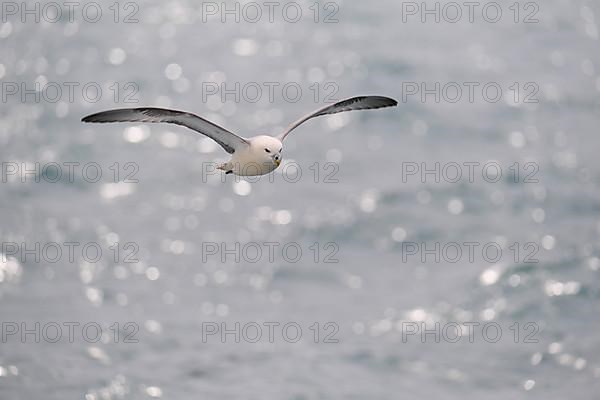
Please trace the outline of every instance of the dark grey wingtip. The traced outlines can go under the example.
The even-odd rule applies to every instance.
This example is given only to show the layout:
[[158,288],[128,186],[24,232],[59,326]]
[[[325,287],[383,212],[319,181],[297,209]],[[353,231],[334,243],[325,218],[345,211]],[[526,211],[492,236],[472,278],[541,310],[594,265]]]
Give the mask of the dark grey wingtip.
[[377,101],[382,103],[378,105],[378,108],[387,107],[394,107],[398,105],[398,101],[392,98],[383,96],[367,96]]
[[82,118],[81,121],[82,122],[86,123],[103,122],[102,120],[97,118],[99,116],[105,112],[98,112],[100,113],[96,113],[88,115]]
[[398,101],[394,99],[386,97],[385,99],[389,101],[390,102],[390,106],[393,107],[397,106],[398,105]]
[[87,123],[96,123],[119,122],[127,122],[127,119],[122,119],[123,115],[121,114],[139,110],[137,109],[113,109],[109,110],[103,111],[88,115],[82,118],[81,121]]

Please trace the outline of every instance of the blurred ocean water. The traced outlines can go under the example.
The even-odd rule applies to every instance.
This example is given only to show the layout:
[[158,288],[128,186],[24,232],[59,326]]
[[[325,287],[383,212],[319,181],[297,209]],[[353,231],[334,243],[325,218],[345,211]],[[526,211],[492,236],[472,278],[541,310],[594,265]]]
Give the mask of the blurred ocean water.
[[[86,21],[77,7],[72,22],[64,15],[54,23],[50,13],[38,23],[4,12],[0,30],[0,79],[3,101],[0,113],[0,141],[2,158],[0,294],[1,300],[0,397],[8,399],[122,399],[209,397],[228,399],[387,399],[413,396],[449,399],[591,399],[600,387],[599,299],[600,163],[597,158],[600,84],[598,41],[599,4],[589,1],[520,2],[517,24],[512,2],[500,2],[503,18],[493,24],[476,12],[472,24],[465,15],[456,23],[407,14],[408,1],[349,2],[334,3],[296,2],[304,17],[292,24],[275,11],[273,23],[264,14],[258,23],[208,15],[207,2],[182,1],[118,3],[118,17],[107,2],[99,22]],[[329,101],[361,94],[382,94],[400,100],[397,109],[343,114],[312,120],[291,135],[283,155],[289,168],[254,183],[210,173],[208,162],[225,160],[225,153],[206,139],[176,126],[82,125],[81,116],[109,108],[153,105],[189,110],[244,136],[279,133],[289,122]],[[473,322],[501,327],[502,335],[494,344],[477,327],[472,342],[465,336],[456,343],[405,331],[424,322],[430,328]],[[430,247],[479,242],[473,260],[464,253],[458,261],[410,251],[426,243]],[[8,335],[9,322],[35,330],[34,323],[62,325],[63,337],[55,343],[33,336]],[[258,244],[263,255],[253,262],[248,254],[236,263],[236,245]],[[95,343],[81,338],[81,325],[99,323],[104,335]],[[49,164],[74,163],[73,180],[65,176],[55,182]],[[207,335],[207,326],[235,330],[236,323],[249,327],[238,344],[234,333]],[[434,165],[460,167],[464,178],[455,184],[451,167],[437,180],[430,172]],[[408,94],[415,87],[433,88],[451,84],[444,96]],[[63,255],[54,263],[48,254],[34,260],[50,242],[61,244]],[[502,258],[492,262],[481,255],[482,246],[491,243],[502,248]],[[486,101],[480,89],[488,83],[504,91],[498,102]],[[98,261],[81,256],[84,244],[97,243],[104,251]],[[281,327],[291,323],[303,332],[299,341],[282,336]],[[251,344],[252,323],[263,327],[263,339]],[[487,162],[500,167],[503,176],[481,174]],[[72,344],[63,323],[79,322]],[[273,344],[265,339],[268,322],[277,323]],[[281,249],[290,244],[303,252],[297,259]],[[21,94],[37,84],[48,89],[43,94]],[[461,101],[452,102],[456,85],[464,89]],[[71,261],[65,243],[79,243]],[[271,260],[265,243],[278,243]],[[465,83],[476,85],[471,103]],[[223,82],[232,93],[221,98]],[[475,166],[472,182],[466,164]],[[292,88],[303,90],[296,102]],[[529,15],[539,22],[522,23]],[[89,177],[101,170],[97,183]]]

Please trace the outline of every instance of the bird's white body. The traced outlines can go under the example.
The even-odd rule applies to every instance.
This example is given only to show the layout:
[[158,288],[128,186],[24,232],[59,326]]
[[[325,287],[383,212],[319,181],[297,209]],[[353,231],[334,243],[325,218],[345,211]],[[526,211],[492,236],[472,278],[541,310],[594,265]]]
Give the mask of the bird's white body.
[[276,169],[281,164],[281,153],[283,145],[279,139],[271,136],[257,136],[247,139],[250,145],[234,152],[230,161],[217,167],[227,173],[233,173],[240,176],[257,176],[267,174]]

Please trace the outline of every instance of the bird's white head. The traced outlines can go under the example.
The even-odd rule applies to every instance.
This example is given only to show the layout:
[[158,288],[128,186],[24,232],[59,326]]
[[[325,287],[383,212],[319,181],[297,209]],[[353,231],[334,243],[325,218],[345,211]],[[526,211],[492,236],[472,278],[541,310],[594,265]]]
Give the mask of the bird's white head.
[[260,135],[262,136],[257,136],[250,139],[250,145],[253,155],[264,163],[274,163],[274,169],[278,167],[282,162],[282,158],[281,154],[283,146],[282,142],[278,139],[272,136]]

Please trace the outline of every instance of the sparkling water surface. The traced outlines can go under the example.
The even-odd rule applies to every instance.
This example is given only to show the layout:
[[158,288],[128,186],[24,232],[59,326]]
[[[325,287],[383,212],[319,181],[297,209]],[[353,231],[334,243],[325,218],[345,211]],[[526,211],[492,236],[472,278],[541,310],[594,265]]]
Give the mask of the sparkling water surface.
[[[20,84],[80,83],[71,101],[65,91],[56,102],[8,95],[0,109],[0,140],[3,168],[0,208],[2,243],[99,243],[105,251],[99,261],[89,262],[78,251],[72,262],[64,254],[58,262],[4,255],[0,267],[0,312],[5,336],[10,321],[33,329],[35,323],[98,323],[104,333],[97,342],[63,336],[57,343],[12,334],[0,346],[0,397],[4,399],[144,399],[148,398],[293,399],[389,399],[411,397],[446,399],[591,399],[600,387],[599,298],[600,162],[597,154],[600,107],[600,63],[597,2],[551,0],[538,3],[537,23],[514,23],[510,2],[500,2],[505,14],[499,23],[489,23],[476,13],[474,22],[421,21],[418,15],[404,21],[402,1],[338,2],[335,24],[321,21],[332,11],[320,4],[320,21],[315,23],[310,2],[298,2],[305,14],[296,24],[283,19],[221,23],[219,15],[203,20],[202,2],[151,0],[121,10],[117,24],[107,2],[102,19],[94,24],[81,18],[22,23],[17,15],[0,22],[0,82]],[[204,173],[209,162],[226,160],[226,154],[209,140],[173,125],[83,125],[82,116],[108,108],[154,105],[192,111],[245,136],[277,133],[297,117],[324,104],[334,88],[336,100],[360,94],[381,94],[399,99],[398,109],[342,114],[305,123],[286,140],[283,166],[271,177],[250,181]],[[494,82],[505,91],[499,102],[484,101],[479,90],[473,102],[406,96],[406,83]],[[498,263],[464,256],[457,262],[406,255],[407,243],[497,243],[505,254]],[[503,175],[453,182],[403,175],[403,164],[491,163],[502,166]],[[407,323],[424,323],[432,329],[436,323],[495,322],[503,335],[495,344],[478,336],[453,342],[406,334]],[[104,175],[95,183],[76,172],[74,180],[28,175],[25,183],[6,174],[9,163],[31,166],[55,162],[98,163]],[[297,263],[279,249],[273,258],[236,261],[234,256],[206,255],[207,242],[226,247],[263,242],[296,243],[304,252]],[[202,337],[209,322],[228,327],[279,322],[273,342],[243,340],[236,344],[235,335]],[[260,99],[206,96],[207,82],[232,87],[254,83],[266,89]],[[276,91],[270,102],[264,82],[297,83],[304,91],[296,102]],[[298,342],[282,338],[280,327],[291,322],[303,330]],[[95,82],[103,89],[98,102],[88,101],[79,88]],[[296,183],[281,170],[287,165],[299,165],[303,175]],[[536,102],[526,102],[526,83],[534,83]],[[534,243],[536,263],[527,262],[526,243]],[[133,243],[137,262],[128,262],[125,243]],[[133,9],[138,22],[122,23]],[[121,249],[116,261],[110,247],[116,242]],[[520,174],[516,182],[509,168],[516,164]],[[516,242],[521,250],[516,260],[510,247]],[[516,103],[511,85],[521,88]],[[137,344],[124,340],[132,331]],[[138,183],[125,182],[131,172]]]

